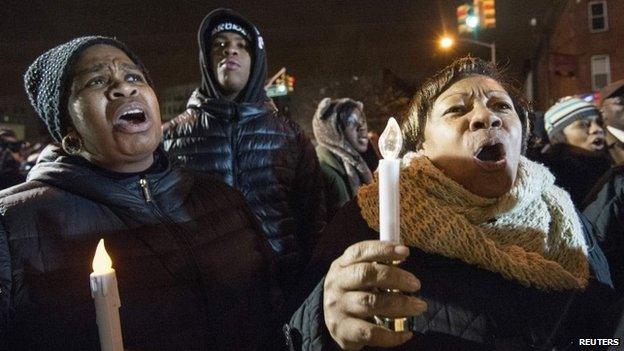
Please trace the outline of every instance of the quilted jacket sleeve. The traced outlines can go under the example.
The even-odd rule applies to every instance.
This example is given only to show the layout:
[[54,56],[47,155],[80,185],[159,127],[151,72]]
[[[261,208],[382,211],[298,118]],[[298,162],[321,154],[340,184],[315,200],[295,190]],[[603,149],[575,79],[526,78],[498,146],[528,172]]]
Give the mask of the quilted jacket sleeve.
[[289,323],[284,326],[284,332],[289,351],[298,351],[341,350],[333,340],[324,324],[323,305],[323,293],[324,277],[300,307],[293,315]]

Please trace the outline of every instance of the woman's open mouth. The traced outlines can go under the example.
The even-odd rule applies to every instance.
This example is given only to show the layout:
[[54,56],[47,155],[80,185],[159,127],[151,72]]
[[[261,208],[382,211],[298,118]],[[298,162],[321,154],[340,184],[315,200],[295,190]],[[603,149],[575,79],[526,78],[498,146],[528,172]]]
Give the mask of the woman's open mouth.
[[506,165],[506,154],[504,146],[502,143],[496,143],[491,145],[484,145],[480,147],[474,155],[473,158],[478,166],[487,171],[493,171],[503,169]]
[[591,142],[592,147],[596,150],[601,150],[604,148],[605,144],[605,140],[602,138],[594,138]]
[[140,133],[149,129],[153,125],[142,107],[132,105],[128,106],[124,106],[117,111],[114,126],[115,130],[125,133]]

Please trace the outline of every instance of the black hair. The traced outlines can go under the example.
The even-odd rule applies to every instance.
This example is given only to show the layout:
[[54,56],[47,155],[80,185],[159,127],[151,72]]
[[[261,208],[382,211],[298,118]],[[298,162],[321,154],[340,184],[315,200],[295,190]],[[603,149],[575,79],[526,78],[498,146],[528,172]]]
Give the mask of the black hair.
[[412,101],[407,119],[403,123],[403,129],[406,151],[416,151],[421,149],[424,138],[424,129],[436,99],[453,84],[463,79],[471,76],[480,75],[494,79],[502,86],[509,95],[522,124],[522,144],[521,151],[523,155],[526,150],[529,129],[528,125],[528,114],[530,110],[529,105],[523,97],[521,93],[495,64],[471,57],[464,57],[455,61],[427,80],[415,94]]

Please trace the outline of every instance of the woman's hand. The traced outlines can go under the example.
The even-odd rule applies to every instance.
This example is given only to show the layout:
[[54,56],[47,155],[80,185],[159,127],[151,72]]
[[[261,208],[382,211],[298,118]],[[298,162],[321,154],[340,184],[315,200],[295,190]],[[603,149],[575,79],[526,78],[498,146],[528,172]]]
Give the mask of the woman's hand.
[[419,314],[426,310],[427,306],[423,300],[411,296],[381,292],[380,289],[398,289],[404,292],[414,292],[420,290],[420,282],[413,274],[394,266],[376,263],[381,262],[403,261],[409,254],[409,250],[406,246],[377,241],[364,241],[348,247],[343,254],[333,262],[325,279],[324,288],[324,315],[326,325],[332,337],[345,350],[359,350],[365,346],[384,347],[393,347],[404,343],[412,337],[412,332],[394,332],[368,321],[375,315],[391,317],[406,317]]

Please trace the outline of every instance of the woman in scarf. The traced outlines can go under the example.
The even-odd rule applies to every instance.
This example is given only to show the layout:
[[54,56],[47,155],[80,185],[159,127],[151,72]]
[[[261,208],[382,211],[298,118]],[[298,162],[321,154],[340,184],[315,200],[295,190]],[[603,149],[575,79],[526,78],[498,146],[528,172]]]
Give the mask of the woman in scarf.
[[316,151],[324,178],[328,217],[333,216],[340,207],[356,196],[359,186],[372,182],[372,172],[362,155],[368,150],[369,144],[367,125],[362,103],[348,98],[336,99],[325,98],[319,104],[313,119],[313,133],[318,144]]
[[[602,291],[609,291],[608,284],[598,283],[591,273],[590,262],[598,249],[587,244],[583,225],[567,193],[554,185],[553,177],[546,168],[523,157],[527,136],[527,109],[518,92],[508,84],[494,65],[471,57],[456,61],[426,82],[415,96],[409,118],[403,126],[409,152],[405,155],[401,175],[401,234],[404,245],[375,241],[379,224],[378,179],[360,189],[357,199],[345,205],[326,229],[311,266],[330,267],[325,277],[292,318],[285,331],[292,349],[314,350],[401,346],[407,350],[429,350],[546,349],[577,342],[581,335],[589,337],[600,324],[600,319],[586,317],[597,310],[595,301]],[[410,318],[413,323],[412,331],[395,332],[374,323],[374,315]],[[609,283],[608,270],[603,266],[591,264],[604,283]],[[400,267],[375,262],[404,261]],[[388,293],[389,288],[419,295]]]
[[25,74],[25,86],[33,107],[47,126],[51,136],[58,144],[43,151],[38,164],[31,170],[27,182],[0,192],[0,349],[21,350],[99,350],[95,308],[89,288],[89,276],[96,246],[103,237],[116,271],[121,302],[120,315],[124,346],[129,349],[148,350],[262,350],[261,342],[271,324],[273,294],[270,271],[271,257],[261,232],[242,195],[221,182],[182,170],[170,163],[160,144],[162,133],[158,103],[148,74],[136,55],[122,43],[112,38],[91,36],[78,38],[53,48],[36,59]]

